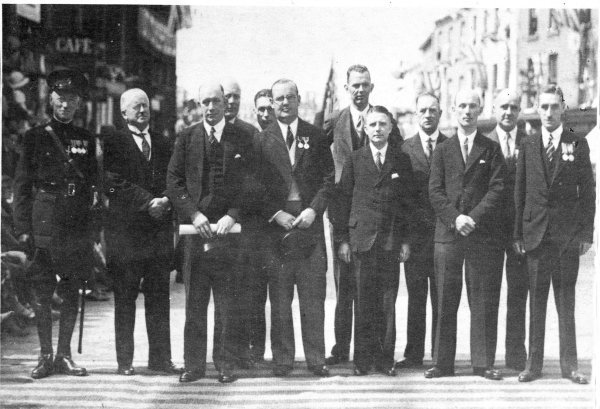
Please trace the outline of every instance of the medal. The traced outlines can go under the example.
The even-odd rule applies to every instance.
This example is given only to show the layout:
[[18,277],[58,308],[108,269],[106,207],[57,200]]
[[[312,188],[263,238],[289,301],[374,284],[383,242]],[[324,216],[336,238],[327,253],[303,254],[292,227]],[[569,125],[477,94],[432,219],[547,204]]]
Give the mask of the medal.
[[303,142],[303,146],[306,150],[307,149],[309,148],[309,144],[308,143],[309,137],[302,137]]
[[76,154],[77,152],[77,148],[73,146],[74,147],[71,147],[70,151],[72,152],[70,153]]
[[569,159],[569,155],[567,153],[563,153],[562,156],[563,161],[568,161]]
[[305,145],[300,141],[298,141],[297,146],[301,149],[303,149]]

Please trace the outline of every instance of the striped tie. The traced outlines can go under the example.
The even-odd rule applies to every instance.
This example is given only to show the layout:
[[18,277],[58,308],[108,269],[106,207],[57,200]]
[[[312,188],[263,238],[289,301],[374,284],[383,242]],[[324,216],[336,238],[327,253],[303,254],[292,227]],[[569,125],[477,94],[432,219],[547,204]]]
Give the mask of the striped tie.
[[381,156],[381,152],[379,151],[377,151],[376,155],[376,159],[375,163],[377,168],[379,172],[381,172],[382,166]]
[[135,133],[134,131],[134,135],[142,139],[142,152],[146,160],[149,161],[150,159],[150,153],[151,151],[150,146],[147,141],[145,137],[145,134],[141,132],[139,133]]
[[553,138],[552,134],[549,134],[548,145],[547,143],[546,150],[546,154],[549,161],[550,162],[552,162],[554,153],[555,152],[555,148],[553,144]]

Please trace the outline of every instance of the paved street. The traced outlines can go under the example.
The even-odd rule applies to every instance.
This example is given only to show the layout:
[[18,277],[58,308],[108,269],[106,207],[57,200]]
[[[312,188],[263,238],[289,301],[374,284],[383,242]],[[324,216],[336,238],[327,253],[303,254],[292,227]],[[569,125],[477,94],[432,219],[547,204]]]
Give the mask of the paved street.
[[[363,377],[352,376],[351,364],[332,368],[332,377],[325,379],[313,378],[302,362],[298,362],[292,375],[287,379],[272,378],[269,361],[255,370],[237,371],[241,379],[234,384],[222,385],[217,382],[214,367],[210,364],[207,378],[191,384],[180,384],[175,377],[160,376],[146,370],[147,349],[142,296],[138,301],[136,332],[137,340],[134,364],[139,375],[128,378],[116,375],[112,302],[88,302],[83,354],[73,356],[76,362],[87,367],[90,377],[76,378],[59,375],[36,381],[28,376],[36,362],[39,349],[34,327],[29,327],[29,335],[21,339],[2,333],[2,344],[0,408],[180,408],[192,406],[242,408],[467,408],[594,408],[594,385],[579,386],[561,378],[558,357],[558,324],[552,295],[548,308],[544,378],[531,384],[518,384],[515,371],[505,371],[505,381],[495,382],[472,376],[469,364],[469,317],[464,290],[460,309],[456,377],[426,380],[421,369],[400,372],[395,379],[376,374]],[[577,291],[576,321],[580,368],[591,378],[591,363],[593,342],[594,270],[592,253],[582,259]],[[184,299],[183,284],[172,283],[171,319],[173,360],[182,365],[183,347]],[[405,341],[407,295],[403,277],[397,304],[397,335],[396,358],[401,359]],[[333,314],[335,303],[335,292],[330,279],[326,304],[326,345],[328,352],[334,343],[333,328]],[[503,368],[504,350],[505,306],[501,303],[497,358],[499,368]],[[296,339],[300,342],[298,304],[294,308],[296,323]],[[302,346],[298,341],[296,348],[298,361],[303,361]],[[73,351],[76,349],[77,329],[73,339]],[[210,332],[208,351],[212,349]],[[504,286],[501,299],[506,300]],[[212,304],[208,314],[212,319]]]

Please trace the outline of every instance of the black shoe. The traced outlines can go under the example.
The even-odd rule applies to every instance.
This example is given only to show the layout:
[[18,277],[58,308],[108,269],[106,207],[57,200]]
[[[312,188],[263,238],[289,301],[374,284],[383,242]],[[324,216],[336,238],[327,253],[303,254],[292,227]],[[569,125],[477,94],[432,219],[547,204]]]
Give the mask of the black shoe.
[[53,373],[53,354],[45,354],[40,356],[37,366],[32,370],[31,375],[32,379],[41,379],[47,377]]
[[474,375],[480,376],[490,380],[500,380],[504,379],[500,371],[492,367],[488,368],[474,368],[473,371]]
[[133,367],[130,365],[128,366],[119,366],[117,372],[117,374],[126,376],[130,376],[135,375],[135,371]]
[[585,375],[582,374],[577,371],[571,371],[573,372],[567,374],[563,374],[562,377],[570,380],[574,383],[579,384],[585,385],[583,384],[588,384],[588,381]]
[[445,369],[438,367],[435,366],[425,371],[424,376],[429,379],[434,378],[436,378],[448,376],[454,376],[454,371],[451,369]]
[[396,372],[394,366],[390,367],[392,368],[388,368],[381,366],[377,366],[376,369],[378,372],[388,376],[396,376]]
[[274,376],[279,377],[286,377],[292,370],[292,368],[288,366],[278,365],[273,368],[273,372]]
[[541,378],[542,374],[538,371],[527,370],[528,369],[525,370],[519,374],[518,379],[519,382],[530,382],[535,380]]
[[87,376],[88,374],[86,368],[77,366],[71,358],[70,356],[65,356],[57,355],[54,361],[54,371],[55,373],[71,375],[72,376]]
[[231,383],[237,380],[237,377],[229,370],[223,370],[219,372],[218,381],[218,382],[223,383]]
[[406,358],[406,359],[399,361],[396,362],[394,366],[395,369],[400,369],[413,368],[422,367],[423,363],[422,359],[419,361]]
[[342,357],[335,355],[333,355],[325,359],[326,366],[327,365],[331,365],[331,366],[339,364],[348,362],[348,357]]
[[357,365],[354,365],[353,370],[353,374],[356,376],[363,376],[368,375],[369,371],[367,369],[358,367]]
[[148,370],[162,372],[166,374],[180,374],[183,372],[183,368],[177,366],[170,360],[165,360],[167,361],[156,363],[148,363]]
[[315,376],[320,377],[329,377],[330,375],[329,368],[325,365],[321,365],[323,366],[309,366],[308,368]]
[[202,378],[205,376],[205,371],[201,369],[187,370],[184,369],[179,378],[179,382],[186,383],[193,382]]

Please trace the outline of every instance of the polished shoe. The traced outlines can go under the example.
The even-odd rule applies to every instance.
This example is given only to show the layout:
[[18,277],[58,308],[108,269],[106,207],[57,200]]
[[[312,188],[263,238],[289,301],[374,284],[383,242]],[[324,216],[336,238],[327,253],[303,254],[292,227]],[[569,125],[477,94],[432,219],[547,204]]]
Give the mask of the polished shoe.
[[278,365],[273,368],[273,372],[274,376],[279,377],[286,377],[292,370],[292,368],[288,366]]
[[485,379],[494,380],[500,380],[504,379],[500,371],[492,367],[488,368],[474,368],[473,371],[474,375],[484,377]]
[[381,373],[387,376],[392,376],[392,377],[397,375],[397,374],[395,369],[393,365],[391,368],[387,368],[382,366],[377,366],[376,368],[377,372]]
[[321,365],[323,366],[311,366],[307,368],[316,376],[319,377],[329,377],[330,375],[329,368],[325,365]]
[[117,374],[125,376],[130,376],[135,375],[135,369],[131,366],[119,366],[117,372]]
[[70,356],[66,356],[56,355],[54,362],[54,371],[55,373],[71,375],[72,376],[87,376],[88,374],[86,368],[77,366],[71,358]]
[[171,360],[167,360],[163,362],[153,363],[148,363],[148,369],[152,371],[162,372],[168,374],[180,374],[183,372],[183,368],[176,366]]
[[519,382],[530,382],[535,380],[541,378],[541,372],[528,370],[527,369],[525,370],[519,374],[518,379]]
[[356,376],[363,376],[368,375],[369,371],[367,369],[358,367],[359,366],[354,365],[353,370],[353,374]]
[[335,355],[333,355],[325,359],[326,366],[327,365],[335,365],[345,363],[349,361],[348,357],[342,357]]
[[588,384],[588,380],[585,375],[582,374],[577,371],[571,371],[573,372],[567,374],[563,374],[562,377],[570,380],[574,383],[579,384],[585,385],[583,384]]
[[179,378],[179,382],[186,383],[193,382],[202,378],[205,376],[205,371],[201,369],[187,370],[184,369]]
[[32,370],[31,375],[32,379],[41,379],[47,377],[53,373],[53,354],[45,354],[40,356],[37,366]]
[[454,376],[454,371],[450,369],[445,369],[438,367],[435,366],[425,371],[424,376],[429,379],[434,378],[436,378],[448,376]]
[[219,372],[218,378],[218,382],[223,383],[231,383],[237,380],[237,376],[232,373],[228,370],[223,370]]
[[418,361],[416,360],[412,360],[407,358],[407,359],[402,360],[395,363],[394,368],[396,369],[417,368],[422,366],[423,364],[422,360]]

